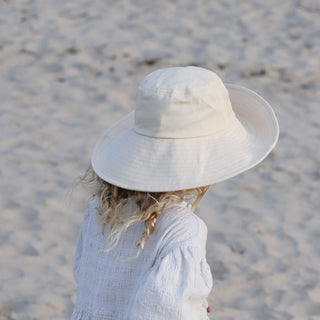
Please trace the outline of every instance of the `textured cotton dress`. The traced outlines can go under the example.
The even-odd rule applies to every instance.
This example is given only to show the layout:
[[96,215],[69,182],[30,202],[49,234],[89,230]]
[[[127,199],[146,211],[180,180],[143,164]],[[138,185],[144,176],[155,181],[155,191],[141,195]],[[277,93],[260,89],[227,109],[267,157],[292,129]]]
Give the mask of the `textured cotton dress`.
[[[127,260],[137,254],[137,245],[144,230],[144,222],[139,222],[131,226],[121,237],[117,246],[109,252],[104,252],[108,246],[107,239],[101,232],[100,217],[94,212],[99,200],[95,199],[85,212],[75,251],[73,270],[75,280],[78,286],[76,301],[71,320],[199,320],[209,319],[207,315],[207,299],[212,287],[212,274],[206,260],[206,250],[207,228],[204,222],[195,214],[191,210],[185,201],[165,209],[158,217],[156,227],[146,244],[145,249],[139,258]],[[129,217],[136,211],[136,204],[132,202],[125,205],[124,214]]]

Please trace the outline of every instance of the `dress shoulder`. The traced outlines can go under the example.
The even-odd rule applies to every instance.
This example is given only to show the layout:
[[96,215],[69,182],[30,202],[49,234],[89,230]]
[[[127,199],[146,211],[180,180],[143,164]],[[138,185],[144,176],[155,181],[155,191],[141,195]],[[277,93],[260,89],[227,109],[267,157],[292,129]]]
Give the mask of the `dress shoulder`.
[[177,247],[192,245],[198,247],[205,252],[207,237],[207,227],[203,220],[194,213],[188,207],[172,206],[172,207],[165,209],[158,218],[157,224],[153,236],[157,238],[161,245],[157,255],[162,255]]

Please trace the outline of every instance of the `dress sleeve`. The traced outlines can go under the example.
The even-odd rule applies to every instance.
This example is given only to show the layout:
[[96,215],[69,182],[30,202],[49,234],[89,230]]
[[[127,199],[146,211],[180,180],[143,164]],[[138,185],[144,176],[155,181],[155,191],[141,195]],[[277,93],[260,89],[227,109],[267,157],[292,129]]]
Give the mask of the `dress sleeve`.
[[93,203],[91,203],[88,208],[84,211],[83,218],[80,230],[79,231],[76,243],[76,246],[73,261],[73,275],[76,282],[78,284],[79,277],[79,273],[81,262],[82,251],[84,238],[85,229],[88,222],[90,211],[92,207]]
[[140,286],[128,306],[127,317],[133,320],[161,320],[165,319],[176,320],[208,320],[207,309],[208,304],[206,299],[210,292],[212,287],[212,276],[209,265],[207,263],[205,256],[201,255],[199,248],[190,245],[188,246],[178,247],[158,258],[155,263],[141,281]]
[[82,227],[81,227],[77,238],[76,247],[74,255],[73,264],[73,275],[76,282],[78,285],[78,277],[80,265],[82,251],[83,235]]

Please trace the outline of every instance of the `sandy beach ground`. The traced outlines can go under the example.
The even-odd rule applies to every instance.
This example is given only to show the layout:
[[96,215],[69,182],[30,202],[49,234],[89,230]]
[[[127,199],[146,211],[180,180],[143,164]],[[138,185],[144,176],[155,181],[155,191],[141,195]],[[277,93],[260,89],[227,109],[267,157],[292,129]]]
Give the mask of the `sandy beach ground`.
[[86,169],[95,142],[104,129],[133,108],[137,85],[144,76],[155,69],[173,66],[196,65],[214,70],[225,82],[238,84],[253,89],[269,101],[277,114],[281,130],[279,143],[273,153],[259,166],[248,172],[213,187],[201,203],[197,211],[209,227],[207,258],[214,276],[214,286],[208,301],[211,307],[210,319],[219,320],[320,320],[320,170],[319,166],[320,152],[320,87],[319,82],[320,60],[320,4],[318,0],[218,1],[191,0],[163,1],[114,1],[8,0],[0,2],[0,173],[0,320],[20,320],[69,319],[72,312],[76,289],[72,274],[72,262],[76,239],[87,197],[84,190],[80,189],[68,197],[74,179]]

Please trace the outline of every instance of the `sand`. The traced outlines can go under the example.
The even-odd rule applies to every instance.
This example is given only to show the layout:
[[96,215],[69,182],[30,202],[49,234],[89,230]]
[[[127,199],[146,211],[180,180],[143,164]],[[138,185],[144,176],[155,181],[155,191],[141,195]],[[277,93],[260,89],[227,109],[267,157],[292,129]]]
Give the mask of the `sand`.
[[87,197],[84,189],[77,190],[72,197],[68,196],[74,179],[86,169],[95,142],[104,129],[133,108],[137,85],[145,75],[156,69],[172,66],[199,65],[216,71],[225,82],[238,84],[255,90],[270,102],[278,117],[281,130],[279,143],[273,153],[259,166],[237,177],[214,186],[199,205],[197,212],[209,226],[207,258],[214,275],[214,286],[209,298],[211,319],[220,320],[320,320],[320,314],[320,171],[319,166],[320,152],[319,111],[320,91],[319,81],[320,59],[320,4],[317,0],[221,1],[127,1],[75,1],[8,0],[0,2],[0,123],[1,133],[0,156],[1,171],[0,190],[0,320],[70,319],[75,298],[76,286],[72,276],[72,262],[76,239]]

